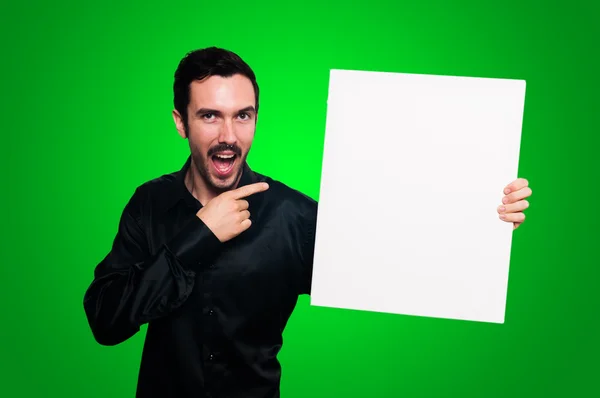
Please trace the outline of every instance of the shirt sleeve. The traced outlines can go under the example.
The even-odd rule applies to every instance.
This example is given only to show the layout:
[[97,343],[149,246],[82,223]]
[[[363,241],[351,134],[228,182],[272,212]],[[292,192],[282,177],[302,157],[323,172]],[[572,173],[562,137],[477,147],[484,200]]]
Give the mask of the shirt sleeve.
[[134,195],[123,211],[119,222],[119,226],[110,251],[96,267],[94,273],[94,279],[84,295],[84,307],[89,324],[96,341],[103,345],[116,345],[128,339],[139,331],[142,325],[152,320],[167,315],[180,306],[189,296],[194,286],[195,274],[194,264],[200,263],[220,247],[220,241],[202,221],[194,215],[189,222],[173,240],[159,248],[157,252],[152,254],[149,248],[147,235],[136,216]]
[[305,294],[310,295],[312,282],[314,254],[316,236],[317,210],[318,204],[315,202],[305,214],[302,219],[303,221],[303,239],[304,239],[301,256],[302,272],[302,281],[300,294]]

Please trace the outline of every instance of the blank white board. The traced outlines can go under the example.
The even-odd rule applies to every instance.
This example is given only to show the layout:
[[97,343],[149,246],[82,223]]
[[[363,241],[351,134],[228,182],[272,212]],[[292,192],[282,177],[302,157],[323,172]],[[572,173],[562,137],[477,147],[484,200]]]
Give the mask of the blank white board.
[[310,305],[419,316],[497,323],[504,323],[513,225],[500,219],[496,209],[501,203],[505,186],[517,178],[525,94],[525,80],[426,75],[344,70],[330,70],[330,76],[325,139]]

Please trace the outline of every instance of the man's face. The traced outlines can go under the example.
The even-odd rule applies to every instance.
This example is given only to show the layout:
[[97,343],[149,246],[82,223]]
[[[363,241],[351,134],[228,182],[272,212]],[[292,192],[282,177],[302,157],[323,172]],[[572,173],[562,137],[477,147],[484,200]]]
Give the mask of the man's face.
[[[241,176],[242,168],[252,144],[254,136],[256,123],[255,96],[253,85],[249,79],[241,75],[236,74],[231,77],[212,76],[202,81],[193,81],[190,86],[190,102],[188,106],[188,126],[187,135],[194,164],[207,185],[217,191],[225,191],[233,188]],[[179,132],[183,134],[181,120],[177,122]]]

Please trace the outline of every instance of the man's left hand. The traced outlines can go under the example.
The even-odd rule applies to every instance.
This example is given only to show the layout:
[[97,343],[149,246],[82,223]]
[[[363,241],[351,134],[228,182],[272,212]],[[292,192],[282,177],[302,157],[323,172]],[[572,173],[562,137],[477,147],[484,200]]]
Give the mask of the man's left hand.
[[523,178],[519,178],[505,187],[504,192],[505,196],[502,199],[502,204],[497,209],[500,219],[507,222],[512,222],[514,226],[513,230],[519,227],[525,220],[525,214],[522,212],[529,207],[529,202],[525,198],[531,197],[532,191],[527,180]]

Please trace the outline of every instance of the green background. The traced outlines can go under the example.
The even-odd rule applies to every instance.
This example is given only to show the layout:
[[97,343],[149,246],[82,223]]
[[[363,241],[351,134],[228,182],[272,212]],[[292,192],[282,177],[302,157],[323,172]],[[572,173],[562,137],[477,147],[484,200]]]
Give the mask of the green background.
[[[177,135],[172,119],[172,76],[180,58],[191,49],[215,45],[236,51],[255,69],[262,92],[257,135],[249,161],[252,167],[318,199],[329,68],[527,79],[527,94],[518,177],[527,177],[533,190],[525,224],[514,232],[506,321],[500,325],[311,307],[307,297],[302,297],[284,334],[282,396],[288,397],[600,397],[599,379],[598,218],[599,80],[599,2],[367,1],[326,2],[322,0],[291,3],[169,1],[155,4],[139,1],[3,2],[0,11],[0,32],[2,36],[2,228],[0,397],[133,397],[145,330],[117,347],[102,347],[94,342],[81,303],[95,267],[110,247],[122,208],[139,183],[180,168],[187,155],[187,143]],[[377,131],[365,132],[365,149],[378,142]],[[465,174],[456,184],[478,184]],[[356,201],[357,214],[369,212]]]

